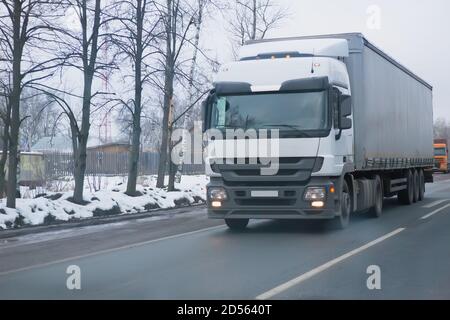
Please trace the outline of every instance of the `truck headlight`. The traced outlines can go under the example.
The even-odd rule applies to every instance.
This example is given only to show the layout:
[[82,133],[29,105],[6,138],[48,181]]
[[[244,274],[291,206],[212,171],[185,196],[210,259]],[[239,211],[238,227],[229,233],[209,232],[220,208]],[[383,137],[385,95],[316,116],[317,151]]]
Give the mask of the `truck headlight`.
[[323,187],[308,187],[305,192],[304,196],[304,200],[309,201],[318,201],[325,200],[326,196],[326,189]]
[[223,201],[227,200],[227,193],[225,189],[221,187],[212,187],[208,189],[208,196],[209,200],[214,201]]

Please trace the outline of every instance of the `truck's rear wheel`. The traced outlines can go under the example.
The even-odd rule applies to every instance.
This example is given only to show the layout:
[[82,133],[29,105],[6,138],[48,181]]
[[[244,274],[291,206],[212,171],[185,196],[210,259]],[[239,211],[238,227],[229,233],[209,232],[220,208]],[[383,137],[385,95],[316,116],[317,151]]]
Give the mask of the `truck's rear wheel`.
[[418,170],[413,170],[413,174],[414,188],[413,201],[414,203],[419,201],[420,186],[420,182],[419,177]]
[[407,189],[403,190],[398,193],[398,198],[401,203],[405,205],[409,205],[413,203],[414,199],[414,180],[411,170],[407,170],[406,176],[407,180]]
[[423,201],[425,197],[425,180],[424,173],[422,169],[419,169],[419,201]]
[[333,221],[332,222],[333,227],[337,229],[344,229],[348,227],[351,213],[352,209],[351,200],[351,196],[349,188],[347,182],[344,180],[342,188],[341,197],[341,213],[339,216],[335,217]]
[[378,176],[376,176],[375,189],[375,204],[370,211],[371,215],[377,218],[381,217],[382,213],[384,196],[383,191],[383,187],[381,178]]
[[226,224],[229,228],[230,229],[234,231],[244,231],[247,226],[249,222],[249,219],[225,219],[225,222]]

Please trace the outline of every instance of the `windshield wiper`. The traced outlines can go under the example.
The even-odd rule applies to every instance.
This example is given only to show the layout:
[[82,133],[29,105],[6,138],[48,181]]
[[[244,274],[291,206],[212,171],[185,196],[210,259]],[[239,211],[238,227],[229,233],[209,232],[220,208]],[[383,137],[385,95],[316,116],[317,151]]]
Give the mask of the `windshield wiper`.
[[228,125],[230,126],[216,126],[215,129],[223,130],[230,129],[243,129],[239,126],[232,126]]
[[[298,134],[299,134],[305,137],[309,137],[311,136],[309,133],[305,132],[303,128],[297,125],[278,124],[267,124],[263,126],[265,127],[269,127],[278,128],[276,127],[282,128],[286,128],[291,129],[292,132]],[[283,132],[286,133],[286,132],[287,131]]]
[[303,128],[297,125],[280,124],[265,124],[264,127],[275,127],[288,128],[296,131],[298,130],[302,130]]

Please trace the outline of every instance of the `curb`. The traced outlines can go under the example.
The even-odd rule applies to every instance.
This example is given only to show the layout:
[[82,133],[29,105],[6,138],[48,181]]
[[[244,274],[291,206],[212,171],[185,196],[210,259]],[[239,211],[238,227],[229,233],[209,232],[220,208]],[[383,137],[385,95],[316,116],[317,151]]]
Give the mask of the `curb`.
[[[200,207],[205,207],[204,203],[200,204],[193,204],[188,206],[174,207],[175,208],[158,209],[146,212],[108,216],[88,218],[71,222],[56,222],[48,225],[26,226],[19,229],[12,229],[0,230],[0,239],[4,239],[31,234],[43,233],[51,231],[56,231],[91,226],[108,224],[125,221],[133,220],[137,220],[154,217],[164,216],[168,215],[167,211],[175,211],[171,214],[175,215],[185,213],[185,209]],[[181,211],[183,212],[176,212]]]

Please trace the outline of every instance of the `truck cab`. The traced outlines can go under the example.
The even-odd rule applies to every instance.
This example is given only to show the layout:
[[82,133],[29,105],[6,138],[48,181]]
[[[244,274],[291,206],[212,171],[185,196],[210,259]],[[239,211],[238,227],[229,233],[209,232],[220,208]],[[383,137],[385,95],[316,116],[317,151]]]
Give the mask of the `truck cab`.
[[445,139],[435,139],[433,144],[434,150],[434,156],[435,162],[434,171],[442,172],[443,173],[448,173],[449,171],[448,160],[448,147],[447,140]]
[[[348,42],[341,39],[326,39],[324,40],[295,41],[281,47],[256,45],[244,47],[240,54],[240,61],[223,66],[215,80],[215,87],[207,102],[206,121],[208,129],[221,132],[221,137],[209,142],[206,154],[207,172],[211,179],[208,188],[209,199],[227,197],[226,201],[210,201],[209,217],[229,219],[230,225],[239,219],[260,218],[294,219],[309,218],[317,219],[334,218],[339,201],[340,178],[344,170],[350,170],[353,162],[351,112],[351,88],[346,66],[340,59],[348,55]],[[236,136],[236,128],[244,132],[265,130],[278,132],[279,140],[273,143],[278,148],[270,155],[279,163],[277,172],[271,175],[262,174],[261,169],[264,165],[260,151],[256,148],[245,148],[251,139],[261,140],[262,137]],[[234,131],[235,136],[227,137],[227,130]],[[231,156],[231,150],[237,151]]]

